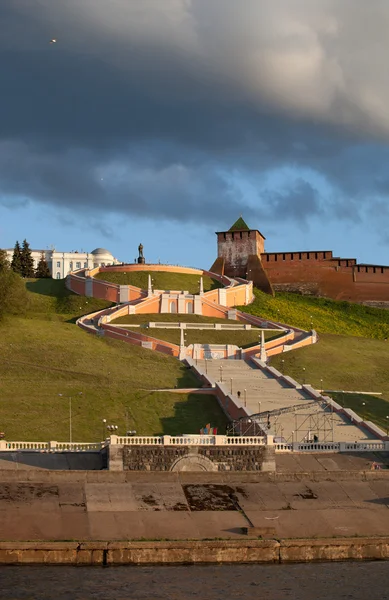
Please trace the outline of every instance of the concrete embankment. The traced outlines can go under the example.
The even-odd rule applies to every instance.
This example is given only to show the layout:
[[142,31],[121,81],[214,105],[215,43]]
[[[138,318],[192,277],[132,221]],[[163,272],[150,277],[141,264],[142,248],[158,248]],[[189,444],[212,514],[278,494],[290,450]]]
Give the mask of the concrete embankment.
[[329,539],[218,541],[201,541],[95,542],[0,542],[0,565],[29,565],[34,564],[86,566],[147,565],[212,564],[288,563],[293,562],[362,560],[389,560],[389,537],[383,538],[351,538]]

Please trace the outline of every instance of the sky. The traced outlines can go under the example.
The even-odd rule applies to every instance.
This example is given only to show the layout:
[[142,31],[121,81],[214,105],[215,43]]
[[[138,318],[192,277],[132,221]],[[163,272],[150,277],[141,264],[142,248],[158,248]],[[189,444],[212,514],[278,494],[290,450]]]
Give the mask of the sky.
[[356,258],[362,263],[389,264],[389,68],[389,0],[231,0],[0,0],[0,247],[7,248],[26,238],[32,247],[90,251],[99,246],[109,249],[119,260],[132,263],[142,242],[147,263],[157,261],[209,268],[217,254],[215,231],[227,230],[241,214],[251,229],[259,229],[266,238],[266,251],[332,250],[335,256]]

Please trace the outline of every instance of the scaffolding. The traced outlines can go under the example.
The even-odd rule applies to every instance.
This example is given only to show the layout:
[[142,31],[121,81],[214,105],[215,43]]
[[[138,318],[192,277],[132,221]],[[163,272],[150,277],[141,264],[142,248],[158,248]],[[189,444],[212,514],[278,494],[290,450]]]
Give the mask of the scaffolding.
[[[327,402],[321,399],[278,409],[271,411],[262,412],[240,418],[231,422],[227,429],[227,435],[254,436],[273,435],[278,441],[289,442],[334,442],[334,432],[333,409]],[[293,413],[293,420],[291,432],[285,436],[285,427],[279,417]],[[306,413],[307,408],[314,409]]]

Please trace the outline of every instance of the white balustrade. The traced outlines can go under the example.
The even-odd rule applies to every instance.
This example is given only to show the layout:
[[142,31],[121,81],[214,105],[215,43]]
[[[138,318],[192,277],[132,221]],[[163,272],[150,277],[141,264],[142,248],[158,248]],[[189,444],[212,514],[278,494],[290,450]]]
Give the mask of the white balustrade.
[[49,442],[32,442],[12,441],[0,440],[0,452],[5,451],[13,452],[18,451],[53,452],[76,452],[99,451],[102,447],[102,443],[72,443],[51,441]]
[[[111,436],[104,441],[96,443],[58,442],[54,441],[46,442],[29,442],[0,440],[0,452],[14,452],[18,451],[33,452],[97,452],[108,445],[167,446],[264,446],[268,443],[265,436],[239,436],[186,434],[178,436]],[[288,442],[274,443],[273,447],[277,453],[288,452],[312,452],[316,453],[335,452],[364,452],[389,451],[389,441],[368,441],[364,442],[310,442],[304,443],[296,442],[292,443]]]

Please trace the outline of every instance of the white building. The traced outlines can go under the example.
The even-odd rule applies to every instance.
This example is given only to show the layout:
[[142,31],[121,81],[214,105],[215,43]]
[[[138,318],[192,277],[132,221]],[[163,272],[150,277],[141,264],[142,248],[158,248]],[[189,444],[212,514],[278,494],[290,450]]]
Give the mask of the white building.
[[[31,250],[31,254],[34,261],[34,268],[35,270],[43,253],[48,264],[52,277],[56,279],[61,279],[66,277],[70,272],[85,268],[91,269],[99,266],[103,266],[120,263],[109,251],[103,248],[97,248],[90,253],[76,252],[59,252],[54,249],[46,250]],[[6,250],[9,261],[11,262],[13,254],[13,249]]]

